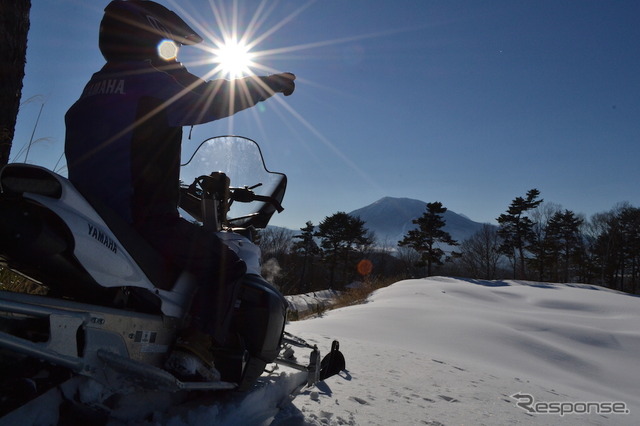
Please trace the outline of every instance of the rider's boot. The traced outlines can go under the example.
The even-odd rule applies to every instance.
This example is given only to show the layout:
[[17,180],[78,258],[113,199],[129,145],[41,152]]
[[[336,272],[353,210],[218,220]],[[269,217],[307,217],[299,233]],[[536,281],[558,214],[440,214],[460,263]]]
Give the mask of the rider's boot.
[[219,285],[203,285],[196,290],[189,313],[190,317],[189,328],[179,336],[173,351],[167,360],[166,367],[177,376],[186,380],[220,381],[220,373],[216,370],[214,362],[213,349],[223,347],[227,339],[230,327],[232,314],[238,294],[241,280],[246,270],[246,265],[240,259],[234,263],[234,268],[224,269],[227,274],[226,279],[221,279]]
[[214,358],[212,351],[213,347],[213,340],[211,336],[203,332],[196,329],[187,329],[178,339],[173,350],[165,364],[166,368],[172,372],[179,379],[185,381],[220,381],[220,374],[215,367]]

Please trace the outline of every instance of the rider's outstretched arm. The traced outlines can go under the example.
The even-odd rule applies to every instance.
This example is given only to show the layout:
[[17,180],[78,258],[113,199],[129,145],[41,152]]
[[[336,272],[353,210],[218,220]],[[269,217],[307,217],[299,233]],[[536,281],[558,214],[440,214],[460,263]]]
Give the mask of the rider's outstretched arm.
[[229,116],[237,112],[241,111],[267,99],[277,93],[282,93],[286,96],[292,94],[295,88],[295,75],[288,73],[283,73],[266,76],[253,76],[231,80],[215,80],[208,83],[211,97],[213,98],[211,106],[215,115],[220,118]]
[[276,93],[282,93],[286,96],[291,95],[295,89],[295,75],[291,73],[283,73],[266,76],[252,76],[231,80],[219,79],[206,82],[198,77],[190,73],[183,66],[179,65],[163,70],[170,76],[176,88],[165,87],[164,89],[172,92],[163,97],[170,99],[164,104],[167,108],[169,118],[173,125],[190,125],[199,124],[230,116],[269,98]]

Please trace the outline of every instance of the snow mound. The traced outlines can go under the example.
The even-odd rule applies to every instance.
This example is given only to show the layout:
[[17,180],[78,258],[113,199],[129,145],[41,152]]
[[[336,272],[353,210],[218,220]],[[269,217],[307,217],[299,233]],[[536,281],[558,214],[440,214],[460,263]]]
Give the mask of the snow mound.
[[[311,389],[293,402],[305,417],[306,424],[429,424],[553,424],[640,425],[640,373],[637,356],[640,351],[640,298],[591,285],[542,283],[518,281],[488,281],[434,277],[427,279],[403,281],[374,293],[367,304],[331,311],[325,317],[289,324],[288,331],[326,347],[333,338],[340,339],[348,370],[341,377],[331,378],[314,394]],[[538,402],[623,402],[628,414],[614,414],[592,409],[586,414],[553,415],[529,412],[516,404],[515,394],[528,394]]]

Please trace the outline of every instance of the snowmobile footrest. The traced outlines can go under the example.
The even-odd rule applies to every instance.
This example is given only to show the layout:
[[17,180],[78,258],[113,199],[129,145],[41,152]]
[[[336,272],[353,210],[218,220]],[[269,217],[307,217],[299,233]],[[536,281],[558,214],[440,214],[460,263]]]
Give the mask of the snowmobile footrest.
[[285,332],[283,342],[286,344],[303,348],[311,349],[310,360],[309,366],[305,367],[297,363],[293,357],[279,357],[275,362],[299,370],[308,372],[308,386],[311,386],[332,376],[337,374],[346,368],[345,358],[339,349],[339,342],[336,340],[333,341],[330,353],[320,360],[320,353],[316,345],[311,345],[303,339]]
[[277,358],[275,362],[277,363],[300,371],[307,372],[307,386],[312,386],[319,381],[320,373],[320,364],[318,361],[320,357],[320,353],[318,349],[314,347],[310,355],[310,361],[308,367],[297,363],[295,360],[281,357]]

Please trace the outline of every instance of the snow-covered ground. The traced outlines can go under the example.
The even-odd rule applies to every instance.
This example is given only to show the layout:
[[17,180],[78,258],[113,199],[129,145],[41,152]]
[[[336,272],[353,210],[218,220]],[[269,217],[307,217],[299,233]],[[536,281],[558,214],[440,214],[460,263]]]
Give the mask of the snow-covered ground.
[[[347,362],[347,371],[298,396],[294,403],[298,411],[286,424],[315,425],[387,425],[391,424],[462,425],[636,425],[640,424],[640,298],[590,285],[541,283],[514,281],[484,281],[434,277],[427,279],[402,281],[374,293],[367,304],[330,311],[322,317],[289,324],[288,330],[328,349],[333,338],[339,339]],[[629,414],[616,414],[611,411],[625,411]],[[591,414],[575,414],[570,411],[585,412]]]
[[[337,338],[347,363],[347,370],[304,392],[291,403],[286,395],[305,378],[303,373],[288,373],[275,378],[243,399],[221,401],[213,397],[167,411],[167,402],[151,394],[142,399],[127,398],[118,418],[112,418],[109,425],[249,425],[296,426],[333,425],[514,425],[639,425],[640,418],[640,298],[590,285],[541,283],[516,281],[481,281],[440,277],[403,281],[375,292],[365,304],[329,311],[319,318],[289,323],[287,330],[316,344],[326,352]],[[59,396],[28,411],[28,415],[4,424],[57,424]],[[147,405],[155,414],[142,420],[130,414]],[[97,392],[80,392],[86,399]]]

